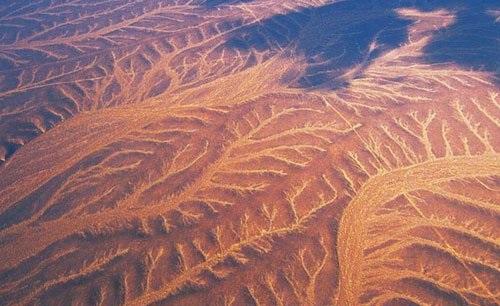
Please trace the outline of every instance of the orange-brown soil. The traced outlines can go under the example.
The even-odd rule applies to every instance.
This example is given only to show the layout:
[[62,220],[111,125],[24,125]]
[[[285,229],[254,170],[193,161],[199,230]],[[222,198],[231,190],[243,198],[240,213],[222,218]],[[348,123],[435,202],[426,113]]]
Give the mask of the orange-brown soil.
[[439,1],[435,5],[422,1],[357,1],[290,0],[282,1],[111,0],[103,1],[44,0],[1,2],[0,9],[0,107],[0,305],[496,305],[500,304],[500,94],[498,73],[500,8],[488,2],[477,6],[465,1]]

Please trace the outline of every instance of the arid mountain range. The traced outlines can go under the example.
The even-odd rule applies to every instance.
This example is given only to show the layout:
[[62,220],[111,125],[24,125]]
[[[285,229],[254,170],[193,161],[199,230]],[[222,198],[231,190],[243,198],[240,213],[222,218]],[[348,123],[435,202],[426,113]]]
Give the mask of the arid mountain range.
[[0,305],[441,305],[500,305],[500,5],[499,1],[391,0],[14,0],[0,2]]

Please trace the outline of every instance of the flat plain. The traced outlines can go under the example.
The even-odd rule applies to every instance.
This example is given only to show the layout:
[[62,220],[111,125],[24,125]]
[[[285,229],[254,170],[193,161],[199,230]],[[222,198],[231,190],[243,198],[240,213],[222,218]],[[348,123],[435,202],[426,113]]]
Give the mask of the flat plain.
[[490,305],[500,305],[500,6],[497,1],[449,1],[205,0],[20,0],[0,2],[0,305]]

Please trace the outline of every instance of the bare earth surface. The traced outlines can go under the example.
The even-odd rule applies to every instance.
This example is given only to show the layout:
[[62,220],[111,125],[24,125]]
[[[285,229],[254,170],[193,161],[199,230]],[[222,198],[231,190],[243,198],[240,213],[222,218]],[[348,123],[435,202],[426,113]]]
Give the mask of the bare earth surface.
[[483,305],[500,305],[500,6],[497,1],[217,0],[17,0],[0,2],[0,305]]

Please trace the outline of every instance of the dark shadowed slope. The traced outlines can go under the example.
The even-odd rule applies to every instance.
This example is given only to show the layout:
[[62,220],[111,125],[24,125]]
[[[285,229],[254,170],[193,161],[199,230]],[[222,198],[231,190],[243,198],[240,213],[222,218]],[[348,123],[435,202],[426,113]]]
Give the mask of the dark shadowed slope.
[[217,6],[224,5],[228,5],[242,3],[248,3],[253,1],[255,0],[203,0],[201,1],[201,5],[202,5],[209,8],[216,8]]
[[[346,86],[351,79],[362,74],[364,69],[375,59],[383,53],[397,47],[407,40],[407,27],[413,22],[398,15],[394,10],[397,6],[383,2],[378,3],[367,1],[341,1],[341,2],[313,8],[307,8],[303,10],[283,15],[276,15],[257,24],[245,27],[226,43],[237,50],[266,49],[271,49],[276,52],[286,48],[287,56],[304,57],[307,64],[305,71],[296,81],[295,86],[306,88],[319,87],[334,89]],[[351,12],[364,12],[358,15]]]
[[498,80],[500,80],[500,23],[494,13],[500,11],[500,5],[488,7],[475,7],[459,10],[457,13],[455,22],[447,28],[441,30],[433,37],[433,41],[427,45],[425,59],[432,63],[455,63],[467,69],[485,71],[493,73]]
[[[291,45],[286,54],[290,56],[304,56],[308,66],[295,85],[305,88],[316,87],[335,89],[348,85],[349,81],[362,75],[363,71],[371,62],[382,54],[397,47],[406,42],[408,28],[413,22],[397,14],[396,9],[412,7],[427,11],[441,9],[457,10],[453,24],[438,31],[433,37],[432,41],[425,49],[424,60],[437,64],[454,63],[468,69],[492,72],[498,76],[500,52],[500,25],[494,12],[500,10],[500,5],[492,1],[341,1],[332,4],[271,17],[258,24],[245,27],[228,41],[228,45],[238,50],[264,49],[268,48],[277,51]],[[352,12],[361,12],[353,16]]]

